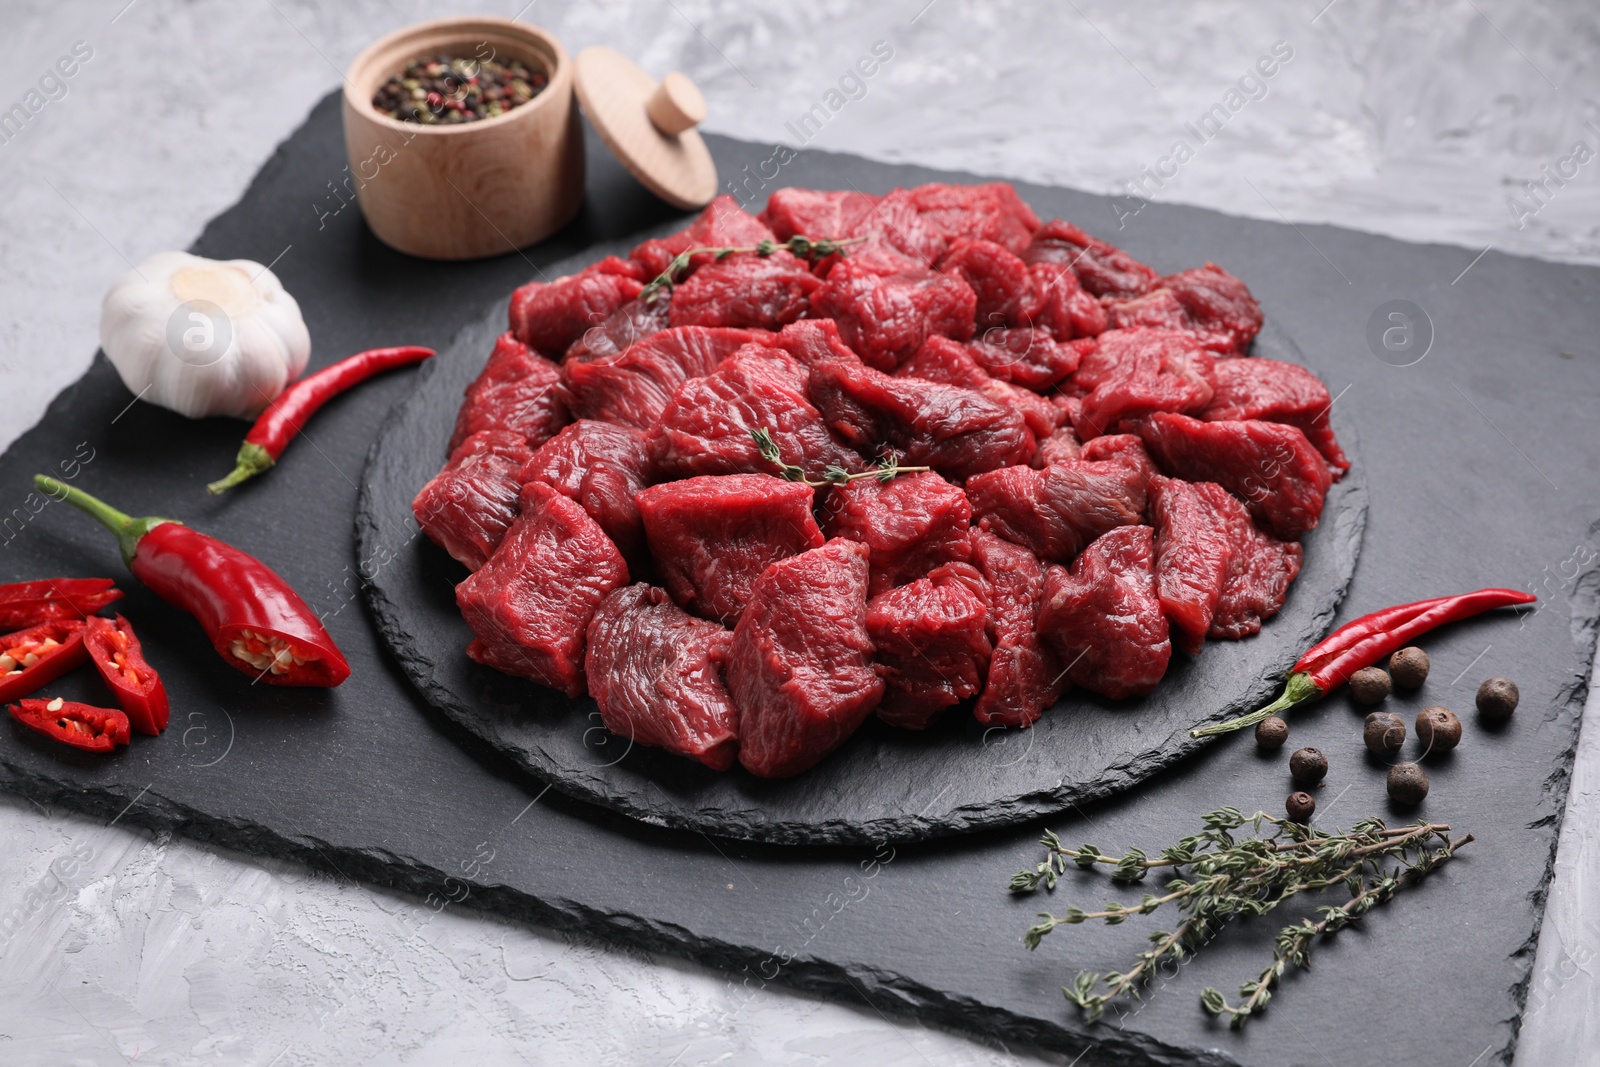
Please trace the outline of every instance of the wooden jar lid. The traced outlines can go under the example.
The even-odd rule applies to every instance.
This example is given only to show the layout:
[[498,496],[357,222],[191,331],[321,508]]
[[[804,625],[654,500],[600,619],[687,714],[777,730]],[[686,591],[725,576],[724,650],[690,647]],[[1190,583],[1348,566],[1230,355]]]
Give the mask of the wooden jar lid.
[[575,88],[584,111],[607,147],[641,183],[658,196],[682,210],[698,209],[711,201],[717,190],[716,167],[702,138],[693,128],[704,119],[706,111],[703,95],[688,77],[673,71],[658,84],[627,57],[605,46],[592,46],[581,51],[575,61]]

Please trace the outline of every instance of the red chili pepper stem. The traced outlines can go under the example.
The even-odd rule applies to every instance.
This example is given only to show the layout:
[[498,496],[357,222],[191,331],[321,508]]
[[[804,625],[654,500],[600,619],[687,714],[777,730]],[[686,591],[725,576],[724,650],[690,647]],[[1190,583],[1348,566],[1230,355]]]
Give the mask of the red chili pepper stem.
[[1271,704],[1248,714],[1218,724],[1190,730],[1191,737],[1213,736],[1254,726],[1271,716],[1316,701],[1325,695],[1324,690],[1317,686],[1309,673],[1295,672],[1288,677],[1283,695]]
[[207,484],[207,490],[214,495],[218,495],[235,486],[265,472],[275,465],[275,459],[262,445],[247,441],[242,444],[236,457],[236,467],[224,478]]
[[35,475],[34,484],[41,493],[72,505],[97,519],[116,535],[125,563],[131,566],[140,540],[154,527],[168,523],[183,524],[177,520],[160,517],[135,518],[76,488],[44,475]]

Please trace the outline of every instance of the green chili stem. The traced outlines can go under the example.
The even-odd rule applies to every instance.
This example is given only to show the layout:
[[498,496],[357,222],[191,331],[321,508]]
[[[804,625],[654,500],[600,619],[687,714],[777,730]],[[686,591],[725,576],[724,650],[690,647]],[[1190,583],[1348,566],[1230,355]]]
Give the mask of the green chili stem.
[[116,535],[125,562],[131,566],[139,541],[156,525],[177,521],[158,517],[133,518],[91,495],[48,476],[36,475],[33,482],[39,491],[54,499],[66,502],[97,519]]
[[241,447],[236,458],[236,467],[224,478],[208,484],[207,489],[212,495],[218,495],[230,488],[261,474],[276,464],[271,454],[261,445],[247,441]]
[[1190,730],[1191,737],[1213,736],[1253,726],[1273,715],[1320,699],[1324,694],[1307,672],[1296,672],[1288,677],[1284,693],[1274,702],[1260,709],[1224,722]]

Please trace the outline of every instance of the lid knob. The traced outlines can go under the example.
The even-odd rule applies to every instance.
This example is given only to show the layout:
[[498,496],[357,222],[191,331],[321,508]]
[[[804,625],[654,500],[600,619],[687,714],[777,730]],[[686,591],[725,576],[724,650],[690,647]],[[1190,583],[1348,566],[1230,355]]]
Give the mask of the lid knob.
[[702,122],[706,116],[706,103],[698,87],[686,76],[678,72],[670,72],[662,80],[648,99],[646,109],[652,124],[662,133],[669,136],[677,136]]

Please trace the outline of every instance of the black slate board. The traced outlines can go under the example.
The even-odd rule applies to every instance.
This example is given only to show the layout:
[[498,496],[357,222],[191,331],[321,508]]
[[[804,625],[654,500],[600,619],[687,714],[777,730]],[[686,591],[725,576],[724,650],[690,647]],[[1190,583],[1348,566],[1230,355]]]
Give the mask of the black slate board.
[[[0,786],[72,810],[282,858],[420,896],[406,930],[448,901],[726,968],[732,1012],[746,992],[769,981],[1018,1043],[1039,1043],[1093,1063],[1508,1063],[1528,982],[1600,607],[1593,565],[1600,497],[1591,413],[1600,399],[1595,298],[1600,272],[1488,253],[1454,286],[1474,251],[1407,244],[1326,227],[1289,227],[1152,203],[1117,237],[1160,267],[1215,258],[1246,278],[1350,409],[1360,433],[1372,504],[1362,559],[1340,617],[1418,595],[1494,582],[1539,589],[1544,608],[1524,619],[1479,619],[1431,638],[1435,678],[1403,711],[1438,701],[1466,708],[1475,679],[1500,672],[1520,682],[1524,701],[1509,729],[1491,736],[1472,727],[1452,759],[1435,764],[1425,814],[1479,835],[1461,859],[1318,952],[1314,973],[1290,976],[1266,1015],[1238,1034],[1206,1021],[1196,1002],[1202,985],[1231,989],[1262,967],[1278,923],[1239,923],[1122,1015],[1090,1028],[1062,1001],[1058,986],[1080,968],[1107,971],[1143,949],[1152,921],[1060,931],[1030,956],[1017,940],[1042,902],[1005,893],[1009,873],[1037,861],[1040,823],[913,846],[780,849],[643,826],[537,789],[511,764],[428,708],[385,652],[358,599],[352,530],[361,460],[410,382],[398,374],[328,407],[278,469],[252,491],[213,502],[201,488],[230,464],[240,423],[191,423],[135,404],[102,361],[63,395],[0,464],[0,581],[52,573],[122,573],[112,542],[82,516],[53,503],[33,513],[27,477],[94,450],[74,480],[135,512],[172,512],[267,558],[323,612],[356,673],[331,693],[250,687],[209,653],[191,623],[135,587],[124,605],[169,681],[175,725],[108,760],[82,758],[0,725]],[[268,163],[241,203],[209,225],[196,250],[268,261],[293,244],[275,269],[303,303],[322,362],[365,345],[397,341],[443,346],[483,304],[533,272],[520,256],[448,268],[411,261],[379,246],[351,209],[318,221],[344,162],[334,95]],[[1289,787],[1281,760],[1260,759],[1246,736],[1232,736],[1137,790],[1048,823],[1070,839],[1156,848],[1195,828],[1196,814],[1222,804],[1276,810]],[[1356,711],[1341,697],[1295,714],[1294,742],[1322,746],[1334,764],[1320,809],[1333,824],[1384,811],[1382,774],[1359,755]],[[527,256],[543,266],[665,218],[616,168],[592,156],[591,207],[572,231]],[[1363,337],[1374,309],[1399,298],[1425,307],[1438,335],[1426,360],[1402,370],[1373,358]],[[783,169],[796,184],[935,179],[930,171],[807,152]],[[769,158],[772,148],[710,139],[724,174]],[[1092,876],[1068,879],[1051,904],[1096,903],[1113,893]],[[1091,229],[1116,230],[1105,199],[1074,194],[1070,214]],[[81,676],[56,691],[106,699]],[[678,1063],[703,1061],[692,1042]]]
[[[593,699],[576,699],[472,663],[463,652],[473,635],[457,609],[451,588],[467,572],[421,535],[410,502],[443,461],[463,389],[476,377],[507,320],[502,299],[422,371],[412,394],[395,407],[369,457],[356,518],[359,557],[381,561],[365,591],[380,631],[411,681],[440,711],[563,793],[654,824],[767,843],[864,844],[918,840],[1009,825],[1109,796],[1148,779],[1213,742],[1187,734],[1198,721],[1221,721],[1267,702],[1290,664],[1325,632],[1354,572],[1366,511],[1365,477],[1349,418],[1335,405],[1336,421],[1356,466],[1328,495],[1321,524],[1304,538],[1305,565],[1283,610],[1258,636],[1239,642],[1209,642],[1200,658],[1177,653],[1157,692],[1140,700],[1107,701],[1081,690],[1070,692],[1029,731],[986,728],[960,713],[919,734],[887,727],[873,717],[839,750],[800,777],[763,781],[738,767],[724,774],[607,732]],[[1256,340],[1254,356],[1304,362],[1294,343],[1274,323]],[[548,272],[559,277],[609,254],[626,254],[631,240],[600,245]],[[1044,219],[1065,211],[1067,192],[1043,189],[1032,204]],[[869,193],[888,192],[893,172],[859,186]]]

